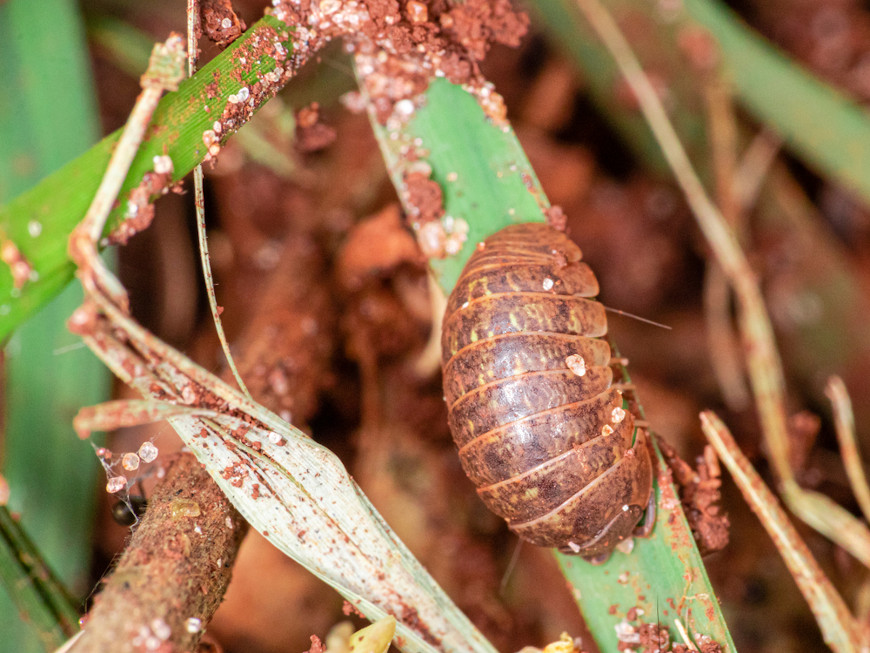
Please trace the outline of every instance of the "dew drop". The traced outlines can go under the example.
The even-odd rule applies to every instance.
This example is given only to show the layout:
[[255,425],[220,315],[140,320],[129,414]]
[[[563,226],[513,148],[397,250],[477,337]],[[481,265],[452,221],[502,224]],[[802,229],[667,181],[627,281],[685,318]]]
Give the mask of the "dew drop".
[[128,471],[134,471],[138,469],[140,464],[140,457],[135,453],[125,453],[122,457],[121,462],[124,469]]
[[547,291],[551,290],[554,286],[554,280],[548,277],[544,279],[542,285],[544,290]]
[[602,436],[607,436],[613,433],[613,428],[608,425],[604,425],[602,428]]
[[197,517],[201,515],[201,510],[199,504],[194,500],[182,498],[176,498],[171,502],[170,509],[171,517],[176,520]]
[[109,479],[106,486],[106,491],[109,493],[116,493],[122,490],[126,487],[127,483],[126,477],[122,476],[116,476]]
[[269,441],[273,444],[279,445],[282,441],[281,435],[274,431],[270,431],[268,435]]
[[30,220],[27,225],[28,232],[30,236],[35,238],[39,236],[42,232],[43,226],[39,221],[35,220]]
[[580,546],[573,541],[569,541],[568,540],[567,545],[570,550],[575,553],[579,553],[581,549]]
[[185,622],[185,627],[188,633],[196,633],[200,631],[202,627],[202,623],[201,619],[194,617],[190,617]]
[[171,629],[167,622],[162,619],[158,618],[151,621],[150,627],[155,636],[162,641],[167,641],[171,635]]
[[138,455],[144,463],[149,463],[156,459],[158,453],[158,449],[152,442],[145,442],[139,447]]
[[415,108],[412,100],[408,99],[404,99],[397,102],[394,108],[396,112],[400,115],[405,116],[409,116],[413,113]]

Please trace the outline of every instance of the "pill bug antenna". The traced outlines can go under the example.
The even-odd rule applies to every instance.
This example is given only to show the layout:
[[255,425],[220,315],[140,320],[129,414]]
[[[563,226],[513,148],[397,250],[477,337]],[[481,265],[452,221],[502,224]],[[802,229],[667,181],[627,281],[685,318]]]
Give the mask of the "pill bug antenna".
[[502,597],[505,595],[508,583],[513,572],[518,562],[523,543],[523,539],[517,539],[515,546],[510,559],[506,567],[499,586],[499,593]]
[[671,326],[648,319],[629,312],[607,306],[602,304],[605,311],[623,316],[667,330],[672,330]]

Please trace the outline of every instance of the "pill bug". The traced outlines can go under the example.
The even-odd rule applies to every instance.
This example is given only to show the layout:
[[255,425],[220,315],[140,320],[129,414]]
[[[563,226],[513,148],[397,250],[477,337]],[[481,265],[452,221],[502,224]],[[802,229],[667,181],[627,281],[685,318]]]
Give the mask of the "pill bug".
[[651,493],[652,471],[644,430],[635,430],[633,414],[624,409],[621,391],[612,386],[611,351],[605,339],[607,323],[603,306],[592,298],[598,294],[597,278],[581,259],[581,250],[562,233],[542,223],[512,225],[487,238],[469,259],[448,301],[441,340],[444,386],[450,428],[465,472],[490,510],[504,518],[513,532],[530,543],[597,560],[607,557],[617,543],[631,535],[646,508]]

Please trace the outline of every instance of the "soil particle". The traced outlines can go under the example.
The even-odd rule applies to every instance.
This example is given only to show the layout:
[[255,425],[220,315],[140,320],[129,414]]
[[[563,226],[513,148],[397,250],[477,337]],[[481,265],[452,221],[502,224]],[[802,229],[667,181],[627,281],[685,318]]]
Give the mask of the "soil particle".
[[377,214],[365,220],[353,229],[339,254],[337,268],[337,278],[342,287],[351,292],[359,291],[369,279],[387,275],[402,264],[422,265],[419,249],[410,233],[403,227],[399,207],[393,203]]
[[643,611],[633,608],[629,612],[626,620],[622,621],[616,628],[618,641],[617,650],[638,653],[687,653],[691,650],[699,650],[703,653],[721,653],[722,647],[706,635],[696,636],[697,649],[691,649],[685,644],[673,642],[667,627],[659,623],[640,623],[636,625],[628,621],[634,621]]
[[514,11],[507,0],[472,0],[449,9],[440,2],[432,2],[427,6],[415,0],[406,3],[403,12],[394,0],[369,0],[366,4],[371,21],[361,26],[360,37],[349,44],[349,49],[356,53],[358,65],[366,81],[366,88],[380,123],[386,124],[398,102],[415,97],[424,91],[432,77],[445,77],[451,82],[464,85],[475,94],[492,120],[500,124],[504,119],[504,104],[480,74],[479,65],[493,42],[516,46],[528,29],[527,15]]
[[527,30],[529,21],[525,14],[514,12],[507,0],[496,0],[492,2],[469,2],[456,6],[441,16],[441,24],[447,33],[453,35],[456,41],[466,48],[472,58],[479,61],[484,58],[492,41],[515,47]]
[[239,19],[232,7],[231,0],[200,0],[201,16],[201,24],[206,35],[221,48],[224,48],[235,40],[246,28],[245,23]]
[[660,438],[659,445],[667,463],[673,473],[675,481],[680,489],[680,498],[686,515],[702,555],[723,549],[728,544],[730,523],[727,514],[721,510],[721,479],[718,461],[711,447],[707,447],[703,456],[697,459],[697,470],[678,457],[674,449]]
[[359,617],[365,619],[366,617],[356,606],[346,600],[342,604],[342,612],[345,616],[349,616],[354,615]]
[[671,645],[670,638],[667,628],[659,626],[658,624],[642,624],[638,627],[638,631],[640,638],[640,647],[642,651],[668,651]]
[[317,635],[310,635],[311,646],[306,653],[324,653],[325,648],[322,642]]
[[546,221],[548,225],[561,232],[565,232],[567,227],[567,216],[561,207],[557,205],[552,205],[545,213]]
[[[125,219],[113,230],[108,239],[110,244],[117,244],[126,245],[131,237],[150,226],[154,216],[153,198],[166,194],[172,186],[172,172],[171,168],[167,171],[161,166],[161,172],[155,171],[145,173],[141,182],[130,192],[124,212]],[[175,189],[180,191],[180,186]]]
[[0,245],[0,259],[4,263],[9,266],[12,275],[14,288],[20,290],[31,277],[33,270],[30,264],[14,243],[10,239],[2,240],[2,245]]
[[416,215],[412,216],[415,222],[423,223],[439,219],[444,214],[442,189],[438,183],[429,178],[427,174],[415,170],[404,174],[405,191],[407,194],[406,203],[416,211]]
[[295,146],[298,151],[305,153],[310,153],[324,149],[333,143],[336,137],[335,129],[321,121],[320,106],[316,101],[301,109],[296,113]]
[[699,649],[701,653],[722,653],[723,649],[721,645],[716,642],[705,636],[702,636],[702,640],[699,644]]

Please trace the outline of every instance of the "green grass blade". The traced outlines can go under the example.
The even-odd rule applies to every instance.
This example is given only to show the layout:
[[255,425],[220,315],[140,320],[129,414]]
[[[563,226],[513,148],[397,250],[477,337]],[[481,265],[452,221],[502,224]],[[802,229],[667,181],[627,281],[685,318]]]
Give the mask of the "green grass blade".
[[[670,177],[670,172],[660,148],[642,115],[631,102],[627,102],[618,90],[622,88],[622,77],[614,61],[578,10],[575,0],[541,0],[528,4],[531,15],[548,37],[583,73],[583,81],[599,111],[646,166],[658,174]],[[670,116],[693,161],[704,169],[709,158],[703,101],[695,76],[682,74],[686,62],[676,46],[679,30],[685,27],[686,20],[655,21],[657,7],[652,4],[639,4],[633,0],[606,0],[606,5],[618,17],[629,13],[648,29],[636,29],[632,43],[644,65],[664,76],[668,86]]]
[[[445,215],[466,220],[469,225],[468,239],[458,255],[430,262],[441,287],[449,293],[477,242],[508,224],[544,220],[544,211],[550,205],[512,129],[498,128],[487,123],[475,98],[443,80],[434,80],[426,94],[427,104],[419,109],[402,138],[392,140],[379,124],[374,126],[394,184],[401,194],[404,170],[401,150],[407,139],[421,139],[428,154],[424,158],[432,167],[432,177],[443,189]],[[456,106],[447,120],[444,111],[449,106]]]
[[[403,143],[418,143],[423,159],[432,168],[432,176],[443,188],[445,214],[468,221],[470,227],[469,238],[460,254],[432,263],[441,287],[448,293],[469,254],[481,238],[513,222],[541,221],[548,202],[512,131],[491,124],[472,95],[443,80],[434,80],[427,91],[425,105],[395,134],[376,124],[379,142],[400,197],[406,197],[403,176],[408,164],[402,155]],[[667,472],[660,472],[657,483],[658,515],[651,538],[637,540],[632,554],[615,553],[606,564],[595,566],[575,557],[558,556],[589,627],[602,651],[616,651],[617,642],[614,628],[633,606],[644,610],[646,622],[660,618],[670,626],[679,617],[691,632],[705,634],[733,650],[733,643]],[[666,470],[660,459],[659,470]]]
[[3,618],[5,639],[0,646],[3,650],[16,651],[32,650],[35,643],[20,636],[14,627],[7,628],[5,622],[13,618],[26,622],[28,635],[35,633],[45,650],[54,650],[78,630],[78,614],[73,601],[59,581],[41,558],[41,553],[25,533],[6,507],[0,507],[0,580],[9,591],[20,616],[13,611],[4,609]]
[[[97,464],[90,445],[77,439],[69,423],[78,405],[102,400],[107,395],[109,374],[90,353],[80,348],[62,353],[58,352],[77,341],[65,328],[65,320],[81,300],[81,291],[71,288],[56,298],[17,335],[6,348],[5,365],[3,472],[11,488],[10,508],[21,514],[20,526],[4,508],[0,516],[3,581],[14,583],[15,606],[5,590],[0,591],[0,650],[20,652],[52,649],[76,629],[77,614],[60,581],[84,595],[90,562]],[[9,199],[86,149],[98,137],[98,120],[84,35],[76,3],[71,0],[48,0],[37,5],[25,0],[13,0],[0,6],[0,58],[4,63],[5,82],[0,107],[0,202]],[[45,287],[58,291],[66,280],[56,275],[44,279]],[[24,535],[22,525],[34,539]]]
[[[743,23],[734,13],[718,0],[685,0],[686,15],[678,14],[671,20],[662,20],[656,4],[645,5],[626,0],[607,0],[606,4],[617,18],[630,16],[633,23],[647,26],[633,35],[633,44],[647,69],[661,73],[668,86],[671,117],[693,161],[703,171],[707,166],[707,149],[698,76],[682,74],[687,64],[684,54],[677,45],[680,32],[700,23],[717,40],[723,67],[741,104],[783,138],[785,144],[811,167],[859,193],[866,201],[870,200],[870,177],[865,172],[870,166],[870,117],[864,109],[845,95],[807,72]],[[587,81],[599,107],[647,164],[661,172],[666,172],[663,159],[642,116],[618,95],[620,77],[612,60],[602,48],[577,10],[574,0],[540,0],[529,7],[564,50],[588,72]]]
[[771,127],[781,136],[788,147],[819,173],[833,179],[859,193],[866,202],[870,200],[870,118],[865,109],[834,88],[826,84],[792,61],[740,21],[732,11],[716,0],[686,0],[685,6],[691,16],[709,30],[718,42],[725,67],[741,103],[761,122]]
[[[5,338],[23,319],[41,306],[72,277],[73,269],[66,252],[66,243],[69,232],[84,215],[101,179],[118,136],[116,132],[0,209],[0,238],[5,234],[16,245],[38,275],[38,279],[24,285],[20,292],[14,288],[8,266],[0,266],[0,339]],[[173,182],[180,180],[207,155],[202,133],[209,130],[229,104],[227,99],[244,85],[250,87],[276,68],[276,62],[272,57],[258,53],[254,45],[263,41],[280,43],[289,58],[292,50],[288,28],[280,20],[267,16],[259,21],[233,44],[207,64],[192,78],[182,83],[178,91],[168,94],[158,106],[144,143],[132,165],[121,192],[119,206],[112,212],[109,225],[115,225],[121,220],[129,193],[153,167],[153,156],[168,154],[174,162]],[[263,80],[264,101],[278,90],[280,83]],[[233,130],[225,127],[222,141],[248,118],[240,116]],[[289,60],[283,60],[282,65],[292,66]],[[244,57],[247,63],[243,65],[238,60]]]

